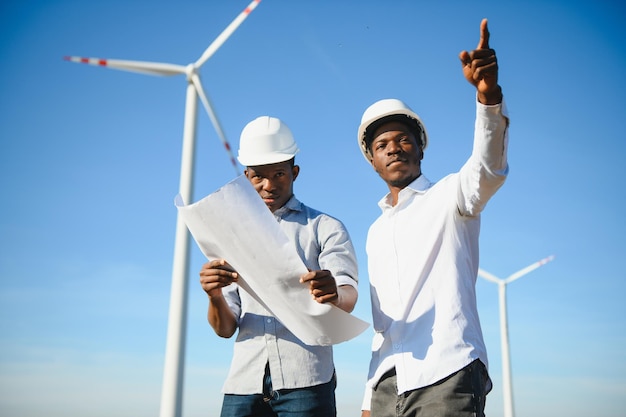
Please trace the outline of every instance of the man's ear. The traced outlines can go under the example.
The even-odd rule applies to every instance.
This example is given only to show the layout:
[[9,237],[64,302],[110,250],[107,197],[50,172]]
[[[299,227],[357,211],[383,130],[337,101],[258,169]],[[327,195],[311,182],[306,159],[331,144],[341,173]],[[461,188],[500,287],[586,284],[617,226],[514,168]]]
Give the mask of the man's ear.
[[295,181],[299,173],[300,169],[299,165],[294,165],[292,169],[293,182],[294,181]]
[[374,170],[374,171],[378,172],[377,166],[376,166],[374,158],[372,154],[373,153],[369,153],[368,158],[370,164]]

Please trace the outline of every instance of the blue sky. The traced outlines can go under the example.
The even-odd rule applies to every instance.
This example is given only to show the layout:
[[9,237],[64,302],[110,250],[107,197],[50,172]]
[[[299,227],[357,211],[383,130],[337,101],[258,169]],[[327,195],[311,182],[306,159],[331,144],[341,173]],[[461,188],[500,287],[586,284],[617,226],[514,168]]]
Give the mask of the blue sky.
[[[406,100],[423,119],[431,137],[422,170],[433,181],[459,169],[471,151],[475,92],[462,76],[458,52],[477,46],[480,20],[487,16],[500,67],[500,79],[510,112],[510,177],[484,212],[481,239],[481,267],[501,278],[553,253],[555,260],[508,286],[508,296],[514,399],[517,416],[621,416],[626,405],[626,275],[622,263],[626,250],[623,161],[626,156],[626,30],[624,5],[608,1],[442,2],[365,0],[360,2],[264,0],[235,33],[201,69],[202,80],[233,148],[245,123],[264,113],[284,119],[293,131],[302,151],[296,159],[302,169],[294,190],[302,201],[342,219],[353,237],[361,269],[360,297],[354,314],[370,322],[365,247],[366,228],[380,212],[376,204],[387,188],[360,155],[355,136],[362,111],[377,99],[394,97]],[[0,220],[0,414],[9,416],[155,416],[159,409],[168,314],[176,213],[173,200],[178,191],[185,85],[184,77],[161,78],[65,62],[62,56],[73,55],[186,64],[195,61],[214,38],[236,17],[249,1],[8,1],[0,5],[0,185],[3,193]],[[206,322],[207,301],[196,275],[205,260],[192,245],[183,415],[218,416],[221,400],[220,388],[230,362],[232,341],[217,338]],[[357,416],[369,358],[370,332],[336,347],[339,417]],[[205,113],[199,113],[194,199],[200,199],[236,176]],[[502,416],[501,363],[497,287],[481,278],[477,282],[480,311],[495,388],[487,399],[487,415]]]

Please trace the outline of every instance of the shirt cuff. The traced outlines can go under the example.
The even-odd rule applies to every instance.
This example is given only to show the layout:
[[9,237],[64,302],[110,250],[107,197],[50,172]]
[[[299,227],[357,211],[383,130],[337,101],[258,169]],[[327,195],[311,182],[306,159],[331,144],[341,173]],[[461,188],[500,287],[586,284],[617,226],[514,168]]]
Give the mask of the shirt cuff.
[[366,410],[367,411],[371,410],[371,406],[372,390],[370,387],[366,387],[362,404],[361,409],[362,411]]
[[334,276],[337,287],[344,285],[349,285],[356,289],[358,292],[358,284],[354,279],[349,276],[345,275],[340,275],[335,277]]
[[480,103],[476,98],[477,112],[478,116],[488,117],[493,116],[500,115],[507,119],[507,125],[508,123],[509,115],[507,105],[503,96],[501,103],[493,105],[487,105]]

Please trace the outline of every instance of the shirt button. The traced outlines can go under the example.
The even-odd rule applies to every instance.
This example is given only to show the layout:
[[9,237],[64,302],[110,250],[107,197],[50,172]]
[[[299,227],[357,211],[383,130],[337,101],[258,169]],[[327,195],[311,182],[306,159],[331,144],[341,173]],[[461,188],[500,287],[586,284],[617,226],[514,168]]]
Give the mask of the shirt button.
[[271,323],[272,321],[272,319],[271,318],[267,318],[267,323]]
[[402,345],[399,343],[397,343],[393,345],[395,351],[400,350]]

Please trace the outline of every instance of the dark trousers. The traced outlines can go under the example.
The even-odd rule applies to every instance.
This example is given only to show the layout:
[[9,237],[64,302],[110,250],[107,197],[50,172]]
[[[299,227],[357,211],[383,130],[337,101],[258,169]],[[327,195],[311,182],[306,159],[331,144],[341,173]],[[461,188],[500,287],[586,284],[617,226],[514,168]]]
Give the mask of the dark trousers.
[[484,365],[480,360],[476,360],[457,372],[432,385],[397,395],[397,380],[394,369],[383,376],[373,391],[371,407],[371,417],[484,417],[486,395],[491,388],[491,382]]

